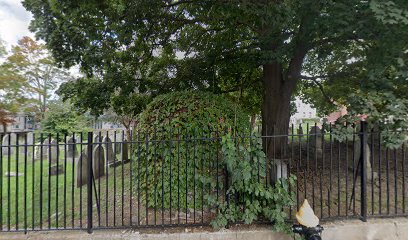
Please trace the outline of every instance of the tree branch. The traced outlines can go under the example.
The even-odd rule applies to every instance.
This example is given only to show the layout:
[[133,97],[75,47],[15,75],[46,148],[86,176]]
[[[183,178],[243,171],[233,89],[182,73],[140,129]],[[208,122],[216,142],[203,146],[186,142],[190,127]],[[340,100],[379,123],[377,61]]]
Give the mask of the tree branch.
[[328,76],[314,76],[312,77],[308,76],[300,75],[300,78],[303,79],[312,81],[315,85],[316,84],[324,97],[329,103],[335,105],[334,100],[328,96],[324,89],[323,85],[319,82],[318,83],[317,79],[323,78]]

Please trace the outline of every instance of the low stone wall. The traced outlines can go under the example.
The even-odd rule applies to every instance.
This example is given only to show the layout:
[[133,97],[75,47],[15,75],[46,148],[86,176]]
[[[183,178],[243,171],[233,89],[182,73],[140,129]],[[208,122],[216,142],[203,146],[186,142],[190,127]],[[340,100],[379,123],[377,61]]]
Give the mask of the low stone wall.
[[[71,231],[31,232],[27,234],[21,233],[0,233],[0,240],[53,240],[114,240],[118,239],[135,240],[292,240],[294,236],[289,236],[282,234],[273,232],[266,226],[261,227],[245,227],[245,230],[228,230],[213,232],[194,230],[196,232],[170,233],[142,233],[131,230],[98,230],[91,234],[81,231]],[[327,223],[322,223],[325,229],[323,233],[323,240],[403,240],[408,239],[408,218],[399,218],[397,219],[371,219],[366,223],[356,220],[339,221]]]

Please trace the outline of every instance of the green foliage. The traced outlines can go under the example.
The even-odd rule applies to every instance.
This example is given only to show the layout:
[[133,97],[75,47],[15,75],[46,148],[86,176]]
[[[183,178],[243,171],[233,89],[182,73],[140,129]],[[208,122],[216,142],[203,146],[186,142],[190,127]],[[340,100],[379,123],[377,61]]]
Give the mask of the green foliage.
[[83,115],[79,114],[71,109],[71,106],[67,103],[62,103],[55,100],[49,107],[45,114],[44,118],[41,122],[41,132],[45,134],[51,134],[54,138],[58,133],[61,137],[65,134],[71,134],[75,132],[85,132],[91,130],[90,126],[90,122],[88,118]]
[[[1,118],[0,123],[3,124],[7,124],[14,121],[6,121],[7,119],[12,120],[10,117],[14,113],[20,112],[26,110],[24,106],[27,106],[28,101],[28,97],[26,94],[29,90],[27,82],[22,76],[18,74],[11,63],[7,60],[0,62],[0,89],[2,90],[0,93],[0,110],[2,113],[0,117]],[[0,38],[0,58],[5,57],[9,54],[5,46],[5,44]]]
[[[138,121],[136,134],[134,138],[141,142],[133,151],[135,160],[134,167],[135,179],[145,202],[148,197],[148,203],[150,207],[156,206],[175,209],[180,201],[180,206],[184,209],[186,205],[190,208],[204,205],[209,198],[213,198],[216,188],[222,189],[221,183],[216,181],[217,176],[222,176],[221,157],[221,147],[218,139],[224,130],[230,127],[234,131],[242,131],[249,126],[248,116],[237,106],[224,97],[207,92],[193,92],[186,91],[167,94],[156,97],[145,109]],[[201,201],[202,191],[210,191],[211,194],[205,196],[206,201]],[[154,141],[150,144],[144,143],[149,139]],[[159,190],[163,188],[164,194]],[[159,201],[163,198],[164,202]]]
[[[282,122],[282,129],[288,123],[289,117],[287,111],[291,96],[299,89],[304,98],[320,109],[321,114],[328,113],[333,110],[332,100],[345,105],[350,94],[362,90],[366,91],[392,89],[394,94],[406,92],[407,60],[406,43],[408,38],[407,23],[408,0],[379,1],[343,0],[336,1],[318,0],[256,1],[173,1],[169,0],[89,1],[48,1],[24,0],[23,4],[34,16],[30,27],[41,39],[45,40],[57,60],[69,66],[78,64],[88,77],[98,77],[93,87],[103,89],[109,96],[119,89],[137,90],[141,93],[151,93],[153,97],[166,92],[188,89],[210,90],[215,93],[230,92],[252,113],[262,109],[265,123],[270,125]],[[280,102],[271,97],[279,94]],[[94,94],[87,94],[88,98],[95,98]],[[284,114],[285,121],[279,121]]]
[[287,180],[284,179],[277,182],[275,186],[265,185],[266,171],[266,156],[262,149],[262,141],[260,137],[251,138],[251,141],[245,141],[229,133],[222,137],[222,146],[223,160],[222,164],[225,164],[230,179],[228,184],[229,186],[227,190],[228,202],[213,202],[212,204],[220,208],[220,212],[212,222],[212,226],[217,229],[225,227],[230,223],[243,222],[250,225],[253,221],[262,219],[270,221],[274,223],[274,229],[279,231],[290,232],[290,226],[284,222],[288,216],[283,210],[294,204],[295,194],[289,191],[289,185],[293,186],[296,179],[293,175]]
[[381,133],[382,141],[388,148],[398,148],[405,142],[408,140],[408,121],[408,100],[399,98],[390,92],[370,92],[365,94],[361,93],[353,94],[349,96],[350,110],[346,116],[338,120],[336,127],[333,130],[334,135],[338,140],[343,141],[347,139],[352,139],[353,134],[356,130],[352,127],[352,123],[356,123],[360,120],[360,116],[366,116],[365,120],[367,121],[369,131],[373,128],[377,129]]
[[[41,120],[43,116],[53,92],[59,83],[70,79],[70,75],[67,69],[60,69],[57,65],[46,48],[44,44],[39,43],[28,37],[24,37],[19,40],[17,45],[12,48],[11,54],[7,57],[6,64],[8,66],[11,73],[8,77],[8,81],[16,81],[16,83],[20,82],[20,85],[23,85],[23,96],[30,100],[25,105],[26,108],[30,108],[29,112],[36,113],[37,120]],[[20,109],[22,112],[24,109]]]
[[167,129],[170,127],[179,127],[191,129],[199,128],[206,133],[218,131],[223,131],[223,127],[228,126],[236,126],[242,128],[248,124],[248,117],[246,113],[241,110],[240,106],[233,103],[222,95],[218,95],[208,92],[186,91],[181,91],[162,95],[155,98],[146,108],[140,116],[138,128],[143,129],[152,129],[151,125]]

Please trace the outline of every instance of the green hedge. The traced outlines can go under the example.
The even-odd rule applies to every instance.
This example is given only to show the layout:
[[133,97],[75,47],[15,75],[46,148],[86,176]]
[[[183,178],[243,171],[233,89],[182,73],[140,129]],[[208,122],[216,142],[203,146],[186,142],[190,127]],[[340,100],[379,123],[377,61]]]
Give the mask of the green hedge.
[[182,91],[158,96],[149,104],[139,118],[134,136],[135,140],[139,142],[134,148],[134,173],[137,191],[141,194],[141,200],[144,206],[147,198],[148,206],[167,209],[171,208],[176,209],[181,208],[183,212],[194,206],[198,209],[214,199],[222,197],[224,167],[222,166],[221,139],[222,132],[243,132],[249,125],[249,119],[247,114],[242,111],[238,105],[221,95],[217,95],[207,92],[200,92]]

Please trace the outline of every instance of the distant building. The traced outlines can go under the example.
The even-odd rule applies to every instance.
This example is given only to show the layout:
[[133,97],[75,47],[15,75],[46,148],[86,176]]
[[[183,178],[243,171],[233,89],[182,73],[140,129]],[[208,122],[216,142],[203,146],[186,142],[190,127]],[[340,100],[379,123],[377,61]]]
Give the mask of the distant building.
[[120,129],[124,129],[123,125],[122,124],[111,121],[109,119],[105,118],[102,118],[97,120],[92,121],[92,128],[95,130],[103,130]]
[[290,118],[290,122],[294,124],[301,123],[302,123],[304,119],[314,119],[318,118],[317,113],[315,108],[313,108],[310,104],[304,103],[301,99],[297,98],[296,97],[295,104],[296,104],[297,112]]
[[30,132],[35,130],[38,126],[39,125],[35,124],[33,116],[31,114],[23,113],[16,113],[14,117],[14,122],[7,125],[6,129],[3,129],[3,126],[0,126],[0,132]]

